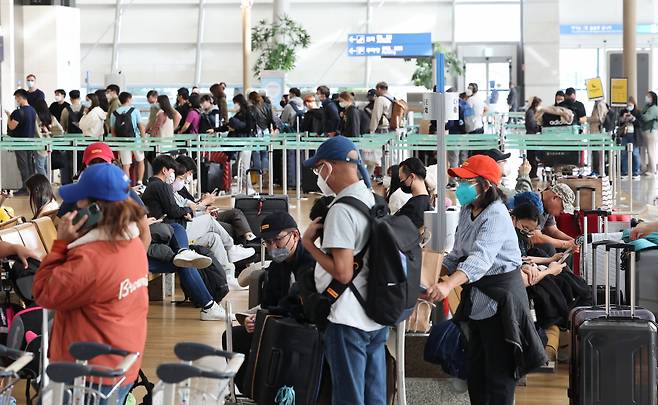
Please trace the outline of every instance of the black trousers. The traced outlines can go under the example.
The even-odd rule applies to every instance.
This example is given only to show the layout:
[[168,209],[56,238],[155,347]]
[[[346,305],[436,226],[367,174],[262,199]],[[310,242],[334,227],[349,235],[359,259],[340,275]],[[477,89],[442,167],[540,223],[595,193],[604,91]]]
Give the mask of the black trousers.
[[471,405],[513,405],[516,382],[514,375],[514,359],[512,345],[504,341],[502,322],[498,314],[485,320],[472,320],[468,322],[470,333],[468,345],[468,358],[469,364],[468,387]]

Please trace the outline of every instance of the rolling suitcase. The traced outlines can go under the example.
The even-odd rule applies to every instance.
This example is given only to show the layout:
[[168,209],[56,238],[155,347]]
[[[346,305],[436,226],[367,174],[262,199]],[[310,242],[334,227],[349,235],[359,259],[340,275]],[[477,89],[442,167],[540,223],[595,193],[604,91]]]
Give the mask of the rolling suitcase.
[[288,212],[288,196],[284,195],[257,195],[253,196],[239,195],[235,197],[234,208],[242,211],[246,217],[252,231],[260,239],[260,226],[263,219],[268,215],[275,212]]
[[201,191],[204,193],[210,193],[217,189],[221,191],[230,191],[230,182],[227,189],[225,178],[226,168],[227,164],[223,164],[211,162],[203,162],[201,169]]
[[[657,331],[653,314],[645,309],[634,307],[635,291],[631,288],[631,306],[611,305],[609,289],[609,261],[606,261],[606,283],[605,306],[583,307],[574,309],[571,314],[572,350],[568,391],[571,405],[608,404],[632,403],[637,404],[656,404],[656,353]],[[595,246],[604,245],[608,256],[611,250],[623,250],[632,249],[632,245],[602,241]],[[630,252],[630,270],[631,277],[634,282],[634,252]]]
[[274,404],[278,393],[283,387],[291,387],[295,393],[295,405],[315,405],[320,387],[324,360],[320,334],[314,325],[301,324],[293,319],[270,315],[264,311],[259,311],[257,315],[256,324],[246,372],[245,385],[246,395],[260,404]]

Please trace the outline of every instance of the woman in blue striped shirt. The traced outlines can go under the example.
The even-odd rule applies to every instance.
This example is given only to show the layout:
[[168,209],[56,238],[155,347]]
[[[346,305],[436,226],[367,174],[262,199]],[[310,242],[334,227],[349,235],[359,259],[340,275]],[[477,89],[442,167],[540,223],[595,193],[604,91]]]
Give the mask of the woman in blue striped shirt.
[[496,405],[513,405],[516,380],[533,368],[540,366],[545,359],[543,348],[530,317],[527,297],[519,270],[522,262],[515,229],[508,211],[503,201],[503,194],[496,185],[500,183],[501,173],[495,161],[487,156],[477,155],[468,159],[461,167],[450,169],[447,173],[458,180],[456,195],[462,206],[453,249],[444,259],[443,266],[449,277],[427,289],[426,298],[432,301],[445,299],[456,286],[463,286],[462,299],[453,319],[460,324],[468,341],[468,354],[469,362],[468,385],[471,404]]

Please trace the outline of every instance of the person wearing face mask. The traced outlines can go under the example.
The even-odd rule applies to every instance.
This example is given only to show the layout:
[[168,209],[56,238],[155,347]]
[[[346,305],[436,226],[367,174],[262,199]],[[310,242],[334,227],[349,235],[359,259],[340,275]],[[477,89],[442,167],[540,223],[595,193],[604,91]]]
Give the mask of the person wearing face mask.
[[26,84],[28,96],[27,97],[28,103],[30,106],[34,106],[36,101],[40,99],[45,101],[45,94],[41,90],[37,88],[36,81],[36,76],[33,74],[28,74],[26,77]]
[[456,243],[452,251],[443,259],[443,270],[449,277],[429,287],[421,298],[433,302],[445,299],[455,287],[462,286],[461,300],[453,320],[468,327],[467,357],[469,364],[467,380],[471,404],[490,404],[513,405],[516,381],[524,375],[544,364],[546,359],[543,346],[535,328],[530,314],[528,298],[519,272],[522,262],[515,229],[507,209],[502,200],[503,196],[497,186],[501,178],[500,169],[494,160],[487,156],[475,155],[466,160],[461,167],[448,169],[448,174],[458,179],[456,195],[462,207],[455,237]]
[[387,175],[383,177],[383,186],[386,190],[385,199],[388,204],[389,212],[394,213],[398,211],[412,196],[410,194],[403,192],[400,188],[399,165],[393,165],[387,169]]
[[[91,109],[91,103],[87,105],[87,100],[83,103],[81,99],[79,90],[71,90],[69,93],[69,97],[71,101],[71,104],[66,106],[62,112],[60,122],[65,132],[71,134],[77,134],[84,133],[79,124],[84,114],[88,113]],[[103,135],[102,130],[99,135]],[[106,114],[104,114],[104,119],[106,118]]]
[[91,93],[86,96],[85,104],[87,104],[87,112],[80,119],[78,125],[84,136],[90,136],[99,137],[103,135],[104,129],[103,124],[108,114],[100,107],[97,95],[93,93]]
[[62,113],[70,104],[65,101],[66,95],[66,91],[63,89],[56,89],[54,95],[55,101],[49,105],[49,109],[50,113],[57,119],[57,121],[61,123]]
[[479,134],[484,133],[484,127],[483,116],[487,113],[488,109],[484,101],[478,94],[478,87],[477,83],[469,83],[465,93],[468,98],[467,102],[472,110],[472,114],[465,116],[465,129],[468,134]]
[[120,88],[117,84],[111,84],[106,87],[105,91],[106,97],[109,103],[105,125],[106,129],[106,133],[111,133],[112,126],[111,119],[114,113],[121,105],[119,100]]
[[623,181],[628,178],[628,161],[627,152],[625,146],[629,144],[633,144],[632,160],[632,178],[635,182],[640,180],[641,155],[640,157],[641,129],[642,120],[640,112],[636,105],[635,101],[633,97],[629,97],[626,109],[619,117],[618,128],[618,136],[620,139],[620,144],[625,147],[622,151],[621,164],[621,173]]
[[177,165],[176,161],[170,155],[160,155],[155,158],[152,164],[154,175],[149,180],[142,196],[142,199],[148,210],[150,216],[157,218],[162,218],[166,213],[165,223],[175,223],[179,224],[185,228],[192,219],[194,213],[192,209],[188,207],[181,207],[177,204],[172,186],[176,178],[175,170]]
[[223,123],[221,119],[219,108],[213,104],[213,100],[212,96],[206,94],[200,97],[200,101],[201,113],[199,127],[199,133],[206,133],[210,134],[222,132]]
[[[348,287],[332,305],[324,336],[324,352],[330,366],[332,383],[332,399],[334,404],[386,404],[386,371],[385,346],[389,329],[377,323],[368,316],[352,291]],[[363,295],[367,290],[369,268],[366,262],[358,275],[354,278],[355,257],[367,247],[370,229],[370,220],[357,209],[347,204],[334,203],[330,207],[326,218],[318,218],[309,225],[302,238],[303,245],[317,262],[314,273],[314,282],[318,293],[323,293],[333,280],[343,284],[353,283],[354,287]],[[368,173],[361,160],[356,147],[350,139],[342,136],[337,136],[327,140],[319,146],[314,156],[304,162],[304,166],[313,168],[318,177],[318,185],[324,196],[336,194],[336,201],[348,196],[359,200],[371,208],[375,205],[375,198],[370,188]],[[316,240],[321,237],[321,247],[316,246]]]
[[[301,271],[313,267],[315,263],[314,259],[304,248],[301,242],[301,234],[294,219],[287,212],[276,212],[265,217],[261,225],[261,232],[263,240],[269,253],[273,260],[267,269],[260,308],[281,314],[285,312],[284,300],[290,295],[297,295],[293,284],[299,277]],[[236,385],[240,391],[244,392],[245,380],[245,371],[255,327],[256,314],[249,314],[240,325],[232,328],[233,351],[245,354],[246,358],[235,378]],[[226,347],[226,334],[222,334],[223,347]]]
[[400,163],[399,168],[400,190],[405,193],[413,195],[394,215],[400,216],[403,215],[409,217],[414,225],[420,229],[424,226],[424,213],[432,209],[430,202],[431,198],[428,191],[425,179],[426,177],[426,169],[422,162],[418,158],[412,157]]
[[642,162],[646,162],[646,167],[643,174],[651,177],[655,177],[656,171],[656,165],[658,161],[658,104],[658,97],[655,92],[649,91],[646,96],[645,101],[645,106],[642,112],[641,118],[642,124],[642,149],[640,154],[642,158]]
[[338,99],[339,105],[343,111],[339,125],[339,133],[344,136],[349,137],[357,137],[361,135],[361,114],[355,105],[354,98],[350,92],[341,92]]

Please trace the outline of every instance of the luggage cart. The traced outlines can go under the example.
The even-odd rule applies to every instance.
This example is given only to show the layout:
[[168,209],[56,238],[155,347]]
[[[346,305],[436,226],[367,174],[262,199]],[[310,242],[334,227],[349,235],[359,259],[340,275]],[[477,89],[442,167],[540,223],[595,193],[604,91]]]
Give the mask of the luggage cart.
[[32,361],[34,356],[33,353],[25,352],[14,350],[0,344],[0,357],[13,359],[14,361],[8,366],[4,368],[0,368],[0,405],[14,405],[16,401],[12,394],[13,389],[15,384],[20,380],[19,373],[22,369]]
[[[225,370],[213,370],[199,367],[185,363],[168,363],[158,366],[156,372],[161,381],[156,385],[153,395],[153,405],[181,405],[186,404],[211,405],[224,403],[224,394],[230,381],[235,375],[244,361],[244,355],[237,353],[223,353],[229,356]],[[201,379],[217,380],[220,384],[214,385],[217,389],[216,393],[207,391],[199,387],[195,382]],[[188,344],[183,350],[191,359],[206,350],[199,345],[195,347]],[[214,352],[219,352],[213,349]]]
[[[125,382],[125,374],[132,366],[139,357],[140,353],[133,353],[111,348],[112,352],[108,354],[119,355],[126,354],[123,359],[116,368],[88,365],[87,361],[95,357],[93,354],[97,353],[110,346],[93,343],[72,344],[78,354],[82,354],[88,360],[79,360],[75,363],[52,363],[45,369],[50,382],[41,392],[40,401],[41,405],[97,405],[104,401],[109,405],[121,405],[117,394],[120,386]],[[110,392],[103,392],[102,386],[111,386]]]

